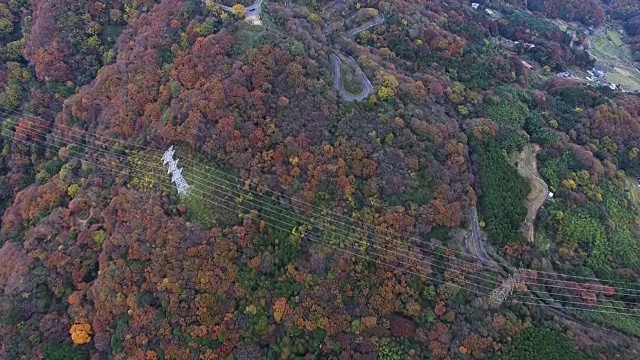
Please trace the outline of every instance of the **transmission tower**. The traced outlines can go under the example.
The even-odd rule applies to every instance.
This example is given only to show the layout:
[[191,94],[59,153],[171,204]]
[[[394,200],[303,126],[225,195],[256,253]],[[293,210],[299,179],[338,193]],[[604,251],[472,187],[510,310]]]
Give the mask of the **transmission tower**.
[[514,274],[509,277],[502,282],[499,287],[493,290],[490,295],[490,298],[493,303],[497,305],[501,304],[506,298],[512,294],[513,290],[520,286],[524,285],[524,283],[528,273],[526,269],[517,269]]
[[168,163],[169,165],[168,174],[172,174],[172,183],[175,183],[177,188],[178,194],[183,195],[187,194],[190,188],[186,181],[181,174],[183,169],[176,166],[179,160],[174,160],[173,156],[175,152],[172,145],[164,154],[162,157],[163,165]]

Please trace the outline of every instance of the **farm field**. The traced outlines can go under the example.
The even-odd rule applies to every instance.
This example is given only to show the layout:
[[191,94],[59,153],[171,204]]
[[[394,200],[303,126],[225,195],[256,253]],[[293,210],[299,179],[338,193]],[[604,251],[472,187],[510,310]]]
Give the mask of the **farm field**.
[[621,40],[618,33],[611,31],[594,35],[588,39],[589,46],[591,55],[595,57],[598,63],[612,69],[606,73],[605,77],[609,82],[620,85],[630,90],[635,91],[640,90],[640,74],[634,66],[629,48]]
[[637,72],[631,73],[625,69],[615,68],[615,70],[606,74],[605,77],[609,82],[621,85],[626,88],[633,89],[640,89],[640,76]]
[[607,34],[608,37],[615,46],[620,47],[624,45],[623,41],[621,40],[620,36],[617,32],[613,31],[608,31]]

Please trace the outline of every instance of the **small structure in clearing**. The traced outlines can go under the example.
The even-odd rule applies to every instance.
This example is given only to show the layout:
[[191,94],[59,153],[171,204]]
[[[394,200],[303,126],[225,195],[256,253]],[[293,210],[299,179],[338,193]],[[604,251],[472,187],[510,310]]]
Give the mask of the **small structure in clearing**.
[[253,25],[261,25],[263,24],[259,16],[260,15],[247,15],[245,18],[245,20]]

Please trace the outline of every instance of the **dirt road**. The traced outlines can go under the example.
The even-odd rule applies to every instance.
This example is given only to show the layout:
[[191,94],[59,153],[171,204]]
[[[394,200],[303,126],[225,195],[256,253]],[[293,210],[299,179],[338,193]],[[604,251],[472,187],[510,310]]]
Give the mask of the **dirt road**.
[[529,242],[534,243],[534,223],[539,209],[542,205],[549,195],[549,190],[547,184],[542,180],[537,168],[536,154],[540,151],[540,146],[536,144],[527,144],[519,156],[517,163],[517,167],[518,173],[530,183],[531,191],[527,197],[525,204],[527,208],[527,215],[523,224],[522,230]]

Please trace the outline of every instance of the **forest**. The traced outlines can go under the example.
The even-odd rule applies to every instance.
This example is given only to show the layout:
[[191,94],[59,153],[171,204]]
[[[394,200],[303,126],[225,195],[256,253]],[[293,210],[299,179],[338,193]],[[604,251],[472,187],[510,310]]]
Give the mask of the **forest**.
[[[265,0],[256,25],[246,21],[241,11],[228,12],[209,0],[127,0],[105,1],[1,0],[0,9],[0,359],[499,359],[636,359],[640,346],[640,220],[640,99],[637,94],[619,92],[556,76],[555,72],[594,67],[594,61],[555,20],[574,22],[586,28],[615,23],[626,31],[625,42],[640,51],[640,9],[634,0],[483,0],[478,10],[461,0],[405,1]],[[525,201],[532,187],[517,171],[512,160],[529,142],[542,146],[536,164],[552,195],[537,213],[534,244],[519,231],[527,213]],[[335,90],[331,54],[352,57],[375,89],[363,101],[348,101]],[[506,301],[496,305],[489,293],[505,284],[514,268],[527,269],[527,278]],[[190,193],[179,195],[161,155],[172,145]],[[364,89],[354,69],[342,67],[344,88],[355,93]],[[471,243],[476,208],[486,254]],[[384,13],[384,21],[351,36],[348,31],[375,17]],[[520,44],[510,50],[498,45],[501,38]]]

